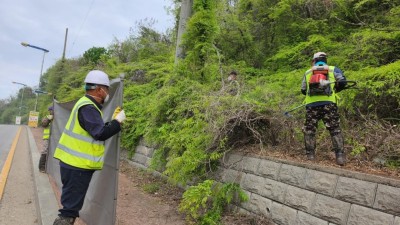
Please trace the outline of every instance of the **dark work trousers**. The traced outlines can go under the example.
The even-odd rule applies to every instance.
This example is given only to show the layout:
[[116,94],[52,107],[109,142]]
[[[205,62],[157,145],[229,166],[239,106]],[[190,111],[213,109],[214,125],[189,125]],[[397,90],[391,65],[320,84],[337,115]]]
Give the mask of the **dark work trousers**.
[[340,119],[337,105],[333,103],[328,104],[310,107],[306,106],[306,118],[303,130],[305,134],[315,135],[317,128],[319,119],[323,121],[326,128],[330,133],[331,136],[333,136],[341,133],[340,124]]
[[60,212],[59,216],[70,217],[75,217],[73,218],[79,217],[79,212],[83,205],[86,193],[88,189],[94,170],[82,170],[67,168],[60,166],[61,180],[63,185],[62,189],[61,202],[63,208],[58,211]]

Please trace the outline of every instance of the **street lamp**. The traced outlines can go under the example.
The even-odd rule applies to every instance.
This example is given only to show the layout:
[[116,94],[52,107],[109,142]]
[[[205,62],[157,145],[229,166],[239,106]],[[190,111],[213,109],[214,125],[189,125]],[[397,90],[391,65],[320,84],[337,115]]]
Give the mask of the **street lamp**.
[[16,84],[24,86],[23,89],[21,96],[21,98],[19,110],[19,115],[18,113],[19,117],[21,114],[21,110],[22,108],[23,96],[25,88],[29,85],[25,85],[27,84],[12,81],[13,84]]
[[35,89],[34,92],[38,94],[43,94],[52,95],[52,93],[44,91],[39,89]]
[[[25,42],[21,42],[21,45],[25,47],[29,47],[37,49],[43,51],[43,55],[40,74],[39,80],[39,84],[38,88],[40,89],[41,84],[41,80],[43,67],[45,56],[45,54],[49,52],[49,50],[39,47],[32,45],[29,44]],[[36,98],[34,111],[36,112],[37,108],[38,97],[39,93],[36,93]]]

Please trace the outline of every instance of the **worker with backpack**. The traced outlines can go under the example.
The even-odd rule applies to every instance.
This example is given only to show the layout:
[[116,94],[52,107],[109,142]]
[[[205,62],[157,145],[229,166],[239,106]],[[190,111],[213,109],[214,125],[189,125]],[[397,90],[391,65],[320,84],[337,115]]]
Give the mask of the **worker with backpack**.
[[347,82],[345,77],[340,69],[334,66],[329,66],[327,63],[327,54],[323,52],[316,52],[313,56],[311,69],[307,70],[303,77],[301,91],[305,95],[306,117],[303,129],[304,135],[305,147],[307,159],[313,161],[315,160],[316,138],[316,131],[319,120],[322,120],[326,128],[330,133],[331,138],[336,157],[336,163],[341,166],[345,165],[346,160],[344,148],[344,140],[340,126],[340,121],[337,104],[337,98],[336,94],[342,90],[345,89]]

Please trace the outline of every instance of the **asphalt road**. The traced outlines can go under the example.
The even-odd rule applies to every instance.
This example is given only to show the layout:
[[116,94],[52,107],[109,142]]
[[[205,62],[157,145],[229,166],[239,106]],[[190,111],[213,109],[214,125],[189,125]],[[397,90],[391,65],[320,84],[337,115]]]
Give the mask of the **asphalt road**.
[[2,154],[8,155],[2,165],[2,170],[0,176],[0,225],[50,225],[56,216],[58,206],[53,192],[50,185],[47,175],[39,172],[37,166],[40,155],[32,134],[27,126],[0,125],[0,135]]
[[10,125],[0,125],[0,172],[3,167],[6,160],[12,144],[12,142],[17,132],[18,128],[18,126]]
[[[34,191],[34,182],[33,178],[29,145],[26,128],[14,126],[1,126],[1,133],[7,135],[7,142],[10,141],[14,143],[9,150],[9,154],[14,154],[12,159],[12,155],[6,159],[2,171],[10,167],[9,173],[5,172],[2,172],[2,182],[6,179],[4,191],[0,204],[0,224],[4,225],[27,224],[38,224],[38,220],[36,208],[36,199]],[[20,132],[15,132],[20,129]]]

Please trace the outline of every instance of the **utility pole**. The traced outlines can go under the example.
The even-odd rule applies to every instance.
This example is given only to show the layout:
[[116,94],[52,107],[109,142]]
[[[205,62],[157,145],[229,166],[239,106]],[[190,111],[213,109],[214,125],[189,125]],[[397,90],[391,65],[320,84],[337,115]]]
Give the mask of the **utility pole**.
[[66,47],[67,41],[68,32],[68,28],[66,28],[65,38],[64,43],[64,47],[62,57],[62,62],[64,62],[65,58]]
[[175,58],[175,64],[179,61],[177,60],[184,58],[184,51],[182,45],[181,47],[182,41],[182,36],[184,32],[185,34],[186,29],[186,25],[192,13],[193,0],[182,0],[180,12],[180,16],[179,20],[178,29],[177,40]]

